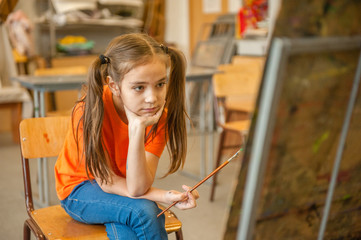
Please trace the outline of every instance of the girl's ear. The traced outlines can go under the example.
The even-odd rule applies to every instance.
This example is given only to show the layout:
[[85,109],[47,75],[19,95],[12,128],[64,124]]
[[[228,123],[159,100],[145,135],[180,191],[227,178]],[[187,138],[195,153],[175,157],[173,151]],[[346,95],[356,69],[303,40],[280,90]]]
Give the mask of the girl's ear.
[[114,82],[112,78],[109,76],[107,76],[107,80],[109,88],[113,94],[113,95],[118,96],[120,96],[120,92],[118,84]]

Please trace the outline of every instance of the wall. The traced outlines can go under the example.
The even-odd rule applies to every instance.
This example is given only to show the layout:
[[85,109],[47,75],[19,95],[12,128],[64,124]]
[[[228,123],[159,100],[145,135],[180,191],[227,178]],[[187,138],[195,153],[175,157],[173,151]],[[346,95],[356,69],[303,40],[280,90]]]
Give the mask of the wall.
[[188,59],[189,53],[189,15],[188,10],[189,6],[188,1],[170,0],[166,0],[166,11],[165,15],[166,19],[165,40],[168,43],[174,43],[179,49],[183,51]]
[[189,1],[181,0],[183,1],[175,0],[166,0],[166,20],[165,38],[166,42],[171,43],[175,43],[186,55],[188,59],[191,54],[191,52],[197,41],[198,34],[203,24],[213,22],[219,15],[227,13],[236,13],[242,5],[242,0],[222,0],[222,7],[221,12],[217,13],[207,14],[203,12],[203,0],[187,0]]
[[189,0],[189,20],[190,24],[189,33],[189,48],[191,52],[192,52],[198,40],[199,33],[201,32],[202,27],[206,23],[210,23],[215,21],[218,16],[224,14],[228,13],[228,1],[226,0],[222,0],[221,5],[221,10],[220,12],[212,13],[204,13],[203,8],[203,1],[205,0]]

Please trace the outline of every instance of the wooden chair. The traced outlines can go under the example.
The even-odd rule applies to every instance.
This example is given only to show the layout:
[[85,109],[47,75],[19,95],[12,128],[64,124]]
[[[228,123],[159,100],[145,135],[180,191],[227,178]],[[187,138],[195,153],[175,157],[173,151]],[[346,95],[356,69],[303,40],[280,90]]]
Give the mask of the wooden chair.
[[[217,69],[222,73],[236,73],[238,74],[247,75],[253,79],[258,83],[261,79],[264,67],[265,59],[264,57],[243,56],[237,55],[232,57],[232,63],[228,64],[220,64]],[[243,100],[239,102],[240,96],[229,96],[227,99],[227,105],[228,109],[236,110],[240,102],[244,103],[239,106],[245,105]],[[240,111],[243,111],[242,107]]]
[[[249,115],[252,114],[255,103],[255,101],[258,91],[260,79],[259,75],[256,75],[232,72],[233,73],[219,73],[214,75],[212,80],[215,102],[214,100],[215,105],[214,105],[217,123],[221,128],[222,131],[220,135],[219,144],[215,167],[216,169],[221,163],[222,153],[225,149],[234,148],[240,148],[245,141],[251,121]],[[226,134],[229,132],[240,134],[242,141],[232,145],[226,145]],[[217,178],[217,174],[213,175],[211,191],[210,201],[214,200],[215,189]],[[242,112],[242,111],[246,114],[247,118],[243,120],[231,120],[232,114]],[[224,115],[224,119],[220,118]]]
[[[91,239],[108,239],[106,233],[104,225],[89,225],[78,222],[70,217],[63,209],[60,205],[52,206],[38,209],[34,209],[32,193],[30,172],[29,165],[29,159],[56,157],[61,150],[70,122],[70,117],[59,117],[33,118],[23,120],[20,124],[21,150],[22,165],[23,171],[26,208],[29,218],[25,221],[23,231],[24,239],[30,240],[30,229],[37,239],[82,239],[86,240]],[[165,227],[168,234],[175,232],[177,239],[183,239],[182,230],[182,224],[170,210],[165,213]],[[165,207],[158,205],[163,209]]]

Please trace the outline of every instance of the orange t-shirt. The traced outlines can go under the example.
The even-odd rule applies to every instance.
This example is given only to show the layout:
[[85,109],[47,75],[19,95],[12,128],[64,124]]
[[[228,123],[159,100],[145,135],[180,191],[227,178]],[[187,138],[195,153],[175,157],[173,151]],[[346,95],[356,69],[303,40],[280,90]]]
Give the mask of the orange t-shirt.
[[[76,105],[71,123],[72,124],[69,128],[63,148],[57,160],[55,167],[56,190],[59,199],[62,200],[69,196],[75,186],[88,179],[85,169],[85,161],[83,147],[83,127],[80,121],[78,133],[76,132],[79,121],[83,113],[84,102],[81,102]],[[128,126],[122,121],[117,113],[113,103],[112,94],[108,86],[105,86],[103,95],[104,107],[104,114],[102,134],[105,148],[110,157],[112,169],[118,176],[126,177],[126,165],[129,141],[128,134]],[[156,137],[149,137],[145,144],[145,151],[152,153],[160,158],[166,144],[165,128],[166,114],[163,114],[159,122]],[[78,135],[78,147],[75,138],[76,134]],[[151,130],[151,125],[146,130],[147,133]]]

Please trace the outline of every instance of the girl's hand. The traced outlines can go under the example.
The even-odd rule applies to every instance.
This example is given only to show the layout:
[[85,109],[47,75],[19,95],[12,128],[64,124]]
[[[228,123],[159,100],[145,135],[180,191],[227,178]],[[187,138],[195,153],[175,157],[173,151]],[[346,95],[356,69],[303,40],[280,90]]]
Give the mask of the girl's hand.
[[134,124],[144,125],[144,127],[147,127],[152,125],[158,122],[163,112],[163,111],[165,104],[165,102],[163,105],[154,115],[150,116],[141,116],[135,113],[130,110],[124,105],[124,109],[127,117],[129,126],[133,125]]
[[165,197],[167,202],[170,204],[176,201],[180,201],[174,206],[180,209],[184,209],[182,210],[194,208],[197,206],[196,201],[199,197],[199,194],[197,190],[192,191],[192,194],[190,191],[191,187],[184,185],[182,187],[186,192],[181,193],[173,190],[167,192]]

